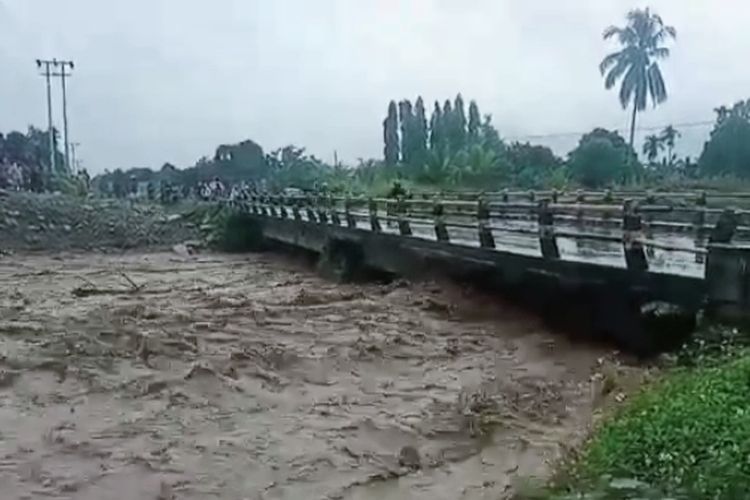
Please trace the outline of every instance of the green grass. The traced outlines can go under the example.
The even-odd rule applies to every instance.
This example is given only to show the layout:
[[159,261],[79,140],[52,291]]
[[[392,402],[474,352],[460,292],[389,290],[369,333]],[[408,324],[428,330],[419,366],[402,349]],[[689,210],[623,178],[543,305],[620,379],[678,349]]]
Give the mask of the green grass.
[[258,251],[264,248],[262,229],[256,219],[246,214],[236,213],[229,209],[209,204],[199,204],[187,207],[183,213],[185,219],[199,226],[205,239],[212,247],[224,252],[235,253],[240,253]]
[[577,490],[598,487],[602,477],[633,478],[652,485],[666,493],[692,498],[723,499],[746,498],[750,489],[750,354],[746,353],[722,365],[690,370],[684,368],[678,369],[634,398],[631,403],[603,424],[584,451],[574,468],[570,487]]

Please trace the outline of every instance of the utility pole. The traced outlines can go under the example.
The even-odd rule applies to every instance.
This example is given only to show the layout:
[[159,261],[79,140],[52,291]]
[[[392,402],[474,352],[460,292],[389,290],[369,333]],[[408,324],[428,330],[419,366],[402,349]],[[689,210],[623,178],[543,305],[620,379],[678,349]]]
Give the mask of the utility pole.
[[[64,147],[66,168],[69,172],[72,172],[71,162],[69,150],[69,134],[68,129],[67,106],[66,78],[72,75],[72,70],[74,69],[74,65],[73,61],[60,61],[58,62],[61,67],[61,71],[52,75],[61,77],[62,88],[63,110],[64,143]],[[66,68],[70,68],[71,72],[66,72]]]
[[50,150],[50,173],[55,170],[55,146],[52,113],[51,83],[50,81],[51,73],[50,66],[56,67],[59,64],[57,60],[43,60],[37,59],[36,62],[39,69],[44,68],[44,73],[41,75],[46,77],[47,98],[48,118],[49,150]]

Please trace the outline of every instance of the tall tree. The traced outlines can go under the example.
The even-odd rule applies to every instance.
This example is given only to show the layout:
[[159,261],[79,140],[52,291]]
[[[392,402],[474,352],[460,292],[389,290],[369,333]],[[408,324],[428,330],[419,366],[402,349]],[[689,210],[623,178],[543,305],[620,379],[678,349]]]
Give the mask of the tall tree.
[[424,101],[420,95],[415,102],[413,117],[414,125],[414,136],[413,163],[420,165],[425,161],[427,149],[428,134],[427,125],[426,114],[424,106]]
[[611,26],[605,30],[603,36],[605,40],[615,38],[621,46],[620,50],[606,56],[600,64],[600,71],[605,77],[605,87],[610,90],[621,79],[619,99],[624,110],[631,104],[633,108],[630,131],[630,146],[633,147],[637,113],[646,109],[649,97],[655,106],[667,100],[667,89],[657,60],[666,59],[670,54],[670,50],[663,45],[667,40],[676,38],[676,31],[674,27],[665,25],[661,17],[647,9],[634,9],[626,15],[627,23],[624,27]]
[[430,135],[429,140],[430,150],[437,151],[442,148],[443,135],[442,131],[443,125],[443,117],[441,108],[439,102],[435,101],[434,109],[430,121]]
[[12,163],[26,164],[32,160],[27,136],[17,131],[12,131],[7,136],[5,140],[5,155],[8,161]]
[[674,162],[674,158],[673,151],[676,143],[676,139],[681,136],[680,132],[671,125],[669,125],[661,132],[660,137],[663,143],[667,147],[668,153],[667,163],[670,167]]
[[462,150],[466,144],[466,133],[467,121],[463,99],[460,93],[455,97],[454,108],[454,117],[452,127],[452,135],[451,139],[453,150],[458,151]]
[[450,100],[446,100],[443,105],[442,122],[441,126],[442,128],[442,143],[441,145],[442,149],[449,153],[453,152],[452,147],[452,140],[455,118],[453,107]]
[[398,117],[396,103],[391,101],[388,108],[388,114],[383,123],[384,133],[384,153],[385,163],[388,165],[396,165],[399,160],[399,150]]
[[653,135],[646,136],[643,147],[643,152],[646,156],[650,163],[654,163],[660,153],[664,147],[664,142],[661,136],[651,134]]
[[474,100],[472,100],[469,105],[468,134],[469,142],[473,144],[478,142],[479,138],[479,134],[481,125],[481,117],[478,106]]
[[404,100],[399,103],[399,112],[401,135],[401,146],[402,162],[410,165],[414,158],[415,142],[414,131],[415,133],[413,109],[410,100]]
[[481,143],[484,148],[493,150],[498,154],[504,153],[506,149],[504,144],[498,132],[492,123],[492,118],[490,114],[484,115],[484,120],[481,125],[480,129]]

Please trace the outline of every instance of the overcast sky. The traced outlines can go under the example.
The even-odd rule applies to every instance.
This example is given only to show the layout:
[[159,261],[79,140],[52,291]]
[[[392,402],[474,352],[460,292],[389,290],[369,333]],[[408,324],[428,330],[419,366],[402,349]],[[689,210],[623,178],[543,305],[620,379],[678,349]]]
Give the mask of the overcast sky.
[[[662,65],[671,98],[664,106],[647,112],[640,122],[643,127],[712,120],[714,106],[750,97],[750,30],[750,3],[746,0],[654,0],[648,3],[623,0],[0,0],[0,131],[25,128],[32,123],[46,128],[45,85],[34,64],[36,57],[73,59],[77,65],[69,89],[71,139],[81,143],[80,154],[91,171],[132,166],[159,166],[166,160],[185,167],[202,155],[211,155],[216,145],[251,138],[269,150],[292,142],[331,162],[335,149],[343,161],[382,156],[382,120],[389,100],[423,96],[428,103],[461,92],[467,100],[476,99],[483,113],[491,113],[498,130],[507,138],[586,131],[595,126],[624,128],[628,121],[614,92],[605,92],[597,64],[612,47],[601,41],[602,30],[609,24],[621,24],[628,9],[649,5],[679,31],[671,59]],[[683,152],[697,155],[710,127],[683,128]],[[561,155],[578,141],[573,134],[531,140],[551,145]],[[59,82],[54,91],[56,124],[61,124]]]

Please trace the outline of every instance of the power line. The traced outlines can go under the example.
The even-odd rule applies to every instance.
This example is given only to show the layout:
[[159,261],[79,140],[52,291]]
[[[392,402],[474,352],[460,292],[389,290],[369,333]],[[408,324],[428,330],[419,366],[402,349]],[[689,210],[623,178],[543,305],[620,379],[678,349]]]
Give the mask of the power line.
[[[514,141],[569,137],[579,137],[591,131],[562,132],[509,136],[505,137],[506,140]],[[661,130],[670,125],[676,128],[691,128],[715,125],[715,121],[707,121],[682,122],[655,126],[645,126],[637,127],[636,130],[640,132],[647,131]],[[628,132],[627,127],[609,129],[618,132]]]

